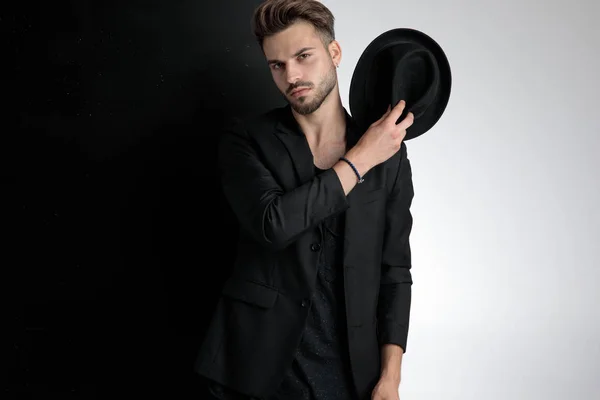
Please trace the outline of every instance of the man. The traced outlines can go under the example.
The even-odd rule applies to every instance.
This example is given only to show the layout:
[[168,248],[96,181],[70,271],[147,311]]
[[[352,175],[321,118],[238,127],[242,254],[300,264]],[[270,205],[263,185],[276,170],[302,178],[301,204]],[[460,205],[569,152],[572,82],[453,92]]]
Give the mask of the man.
[[411,169],[403,139],[414,118],[411,113],[397,124],[405,103],[393,106],[365,132],[359,132],[341,102],[336,71],[343,54],[334,34],[334,16],[321,2],[301,0],[267,0],[254,11],[254,30],[275,82],[289,104],[234,126],[223,135],[219,150],[219,164],[224,193],[240,225],[234,272],[226,283],[194,369],[209,381],[212,395],[221,399],[350,400],[357,399],[398,400],[403,352],[406,348],[411,298],[411,263],[409,239],[412,223],[410,208],[413,196]]

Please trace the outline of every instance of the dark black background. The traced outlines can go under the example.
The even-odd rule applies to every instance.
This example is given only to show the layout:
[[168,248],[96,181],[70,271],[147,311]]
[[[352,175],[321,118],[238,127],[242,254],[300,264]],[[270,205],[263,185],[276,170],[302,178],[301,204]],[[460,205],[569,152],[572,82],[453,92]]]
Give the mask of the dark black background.
[[175,399],[202,398],[192,365],[218,292],[232,260],[236,227],[218,186],[215,147],[221,127],[234,117],[263,111],[283,103],[251,33],[250,17],[259,0],[170,1],[105,1],[76,0],[52,2],[16,2],[2,11],[3,125],[1,139],[3,217],[2,264],[11,338],[4,398],[111,398],[147,396]]

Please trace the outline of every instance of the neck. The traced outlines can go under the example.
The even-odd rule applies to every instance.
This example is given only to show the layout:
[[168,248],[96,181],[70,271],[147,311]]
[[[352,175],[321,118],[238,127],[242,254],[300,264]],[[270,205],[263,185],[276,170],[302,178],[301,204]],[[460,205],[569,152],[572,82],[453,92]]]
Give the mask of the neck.
[[319,108],[318,110],[308,115],[301,115],[292,109],[293,114],[298,123],[309,142],[320,143],[323,141],[337,140],[345,137],[346,123],[345,111],[342,104],[337,87],[329,95]]

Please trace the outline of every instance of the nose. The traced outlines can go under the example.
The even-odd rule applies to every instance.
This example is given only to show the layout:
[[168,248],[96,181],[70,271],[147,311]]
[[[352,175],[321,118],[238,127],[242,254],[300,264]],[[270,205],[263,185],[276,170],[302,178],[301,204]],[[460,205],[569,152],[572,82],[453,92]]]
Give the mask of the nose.
[[287,81],[289,84],[293,84],[300,80],[301,76],[300,69],[292,63],[287,64],[286,73],[286,77]]

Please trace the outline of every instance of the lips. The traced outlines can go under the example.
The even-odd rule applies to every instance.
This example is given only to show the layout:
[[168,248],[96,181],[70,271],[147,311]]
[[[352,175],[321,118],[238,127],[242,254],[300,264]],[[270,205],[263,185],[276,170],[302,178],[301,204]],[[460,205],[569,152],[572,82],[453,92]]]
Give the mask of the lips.
[[306,92],[310,90],[310,88],[305,88],[301,89],[298,89],[294,90],[291,94],[291,96],[296,97],[306,93]]

